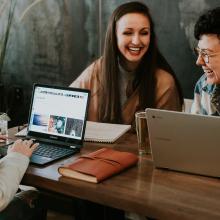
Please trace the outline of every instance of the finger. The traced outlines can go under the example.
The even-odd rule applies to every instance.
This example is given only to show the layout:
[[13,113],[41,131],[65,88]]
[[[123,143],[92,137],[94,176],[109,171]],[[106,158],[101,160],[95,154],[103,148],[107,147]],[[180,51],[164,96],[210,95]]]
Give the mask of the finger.
[[33,143],[33,141],[31,140],[23,140],[22,143],[23,146],[26,147],[30,148],[30,147]]
[[26,140],[22,140],[22,142],[21,143],[25,145],[27,142]]
[[30,147],[30,148],[33,152],[39,145],[39,143],[34,143],[36,144],[32,144]]
[[31,140],[27,140],[26,143],[29,147],[33,144],[33,141]]
[[20,143],[24,140],[21,139],[19,139],[14,142]]
[[13,145],[14,145],[22,143],[22,141],[23,140],[19,139],[15,141]]

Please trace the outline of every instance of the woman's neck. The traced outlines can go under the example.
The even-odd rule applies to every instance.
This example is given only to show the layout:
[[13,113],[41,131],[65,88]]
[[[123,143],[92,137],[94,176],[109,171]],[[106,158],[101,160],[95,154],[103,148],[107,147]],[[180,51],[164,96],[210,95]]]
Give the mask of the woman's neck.
[[125,70],[129,72],[133,72],[137,69],[140,62],[132,62],[128,61],[123,58],[119,58],[119,62],[120,64]]

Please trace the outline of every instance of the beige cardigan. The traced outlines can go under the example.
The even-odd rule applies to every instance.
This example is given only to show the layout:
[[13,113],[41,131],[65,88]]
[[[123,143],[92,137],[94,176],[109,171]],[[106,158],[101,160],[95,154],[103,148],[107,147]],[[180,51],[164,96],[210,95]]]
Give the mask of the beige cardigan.
[[13,198],[17,191],[20,183],[27,168],[29,163],[29,158],[26,156],[17,152],[9,152],[5,157],[0,160],[0,211],[4,210],[8,204]]
[[[99,94],[101,93],[102,87],[99,79],[99,75],[101,67],[101,60],[99,59],[93,63],[87,68],[83,72],[69,87],[85,88],[91,90],[91,98],[89,108],[88,120],[93,121],[98,121]],[[168,73],[162,69],[158,69],[156,73],[156,108],[181,111],[182,108],[180,102],[175,82],[172,76]],[[124,124],[130,124],[133,122],[135,113],[138,109],[139,100],[138,91],[136,90],[128,99],[124,105],[122,111],[122,116]]]

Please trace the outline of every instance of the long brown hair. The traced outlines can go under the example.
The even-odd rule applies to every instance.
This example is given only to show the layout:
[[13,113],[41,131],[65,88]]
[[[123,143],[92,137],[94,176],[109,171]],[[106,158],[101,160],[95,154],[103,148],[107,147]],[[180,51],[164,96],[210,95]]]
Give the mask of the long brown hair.
[[174,73],[172,69],[160,52],[157,45],[153,22],[148,8],[145,4],[138,2],[130,2],[121,5],[114,11],[109,21],[105,38],[104,49],[102,60],[101,74],[100,78],[103,89],[102,93],[100,95],[99,120],[103,122],[118,123],[122,122],[122,114],[120,101],[119,88],[119,73],[118,58],[120,53],[117,45],[116,32],[116,26],[117,22],[120,18],[126,14],[131,13],[140,13],[144,15],[149,19],[150,23],[150,29],[151,33],[150,40],[150,44],[148,49],[146,53],[143,57],[137,69],[135,77],[133,84],[133,91],[137,89],[139,90],[139,108],[144,109],[147,107],[156,107],[155,102],[155,88],[156,84],[155,73],[158,68],[163,69],[172,75],[175,79],[180,99],[182,105],[183,98],[180,86]]

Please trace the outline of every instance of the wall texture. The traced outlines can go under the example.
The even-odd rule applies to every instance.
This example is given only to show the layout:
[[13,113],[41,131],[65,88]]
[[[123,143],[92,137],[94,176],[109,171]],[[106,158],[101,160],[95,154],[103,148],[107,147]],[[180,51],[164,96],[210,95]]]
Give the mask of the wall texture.
[[[100,55],[108,19],[113,10],[119,5],[128,1],[119,0],[44,0],[30,8],[23,17],[24,11],[34,0],[19,0],[16,5],[13,23],[11,30],[5,62],[3,74],[1,80],[5,87],[5,97],[8,97],[8,108],[15,119],[19,115],[21,119],[18,123],[26,120],[30,101],[32,84],[36,82],[61,85],[69,85],[82,71],[87,66],[96,58]],[[220,5],[220,0],[145,0],[143,2],[149,6],[155,23],[159,46],[161,50],[175,71],[184,91],[184,96],[188,98],[192,98],[194,84],[201,74],[201,70],[195,66],[195,57],[192,49],[196,44],[193,35],[193,29],[195,21],[203,11]],[[0,20],[0,31],[3,32],[6,22],[7,16],[2,16]],[[20,95],[16,99],[16,93]]]

